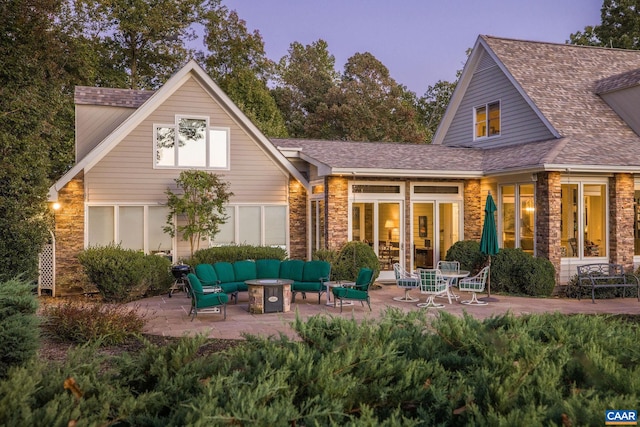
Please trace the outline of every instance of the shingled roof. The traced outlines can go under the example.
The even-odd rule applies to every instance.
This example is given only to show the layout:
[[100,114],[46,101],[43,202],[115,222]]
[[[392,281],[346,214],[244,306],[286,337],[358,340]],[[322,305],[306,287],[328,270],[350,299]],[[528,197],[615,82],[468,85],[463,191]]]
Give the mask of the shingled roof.
[[155,91],[108,88],[80,86],[76,86],[74,96],[74,104],[112,106],[117,107],[123,107],[138,108],[153,95]]
[[490,52],[521,91],[536,107],[560,137],[545,141],[534,141],[506,147],[486,149],[453,147],[427,144],[406,144],[305,140],[271,140],[275,145],[282,148],[300,148],[303,154],[332,170],[342,170],[362,168],[388,170],[422,170],[426,172],[474,171],[483,175],[509,172],[550,170],[619,171],[640,172],[640,138],[609,106],[597,93],[638,84],[640,75],[640,51],[581,46],[480,36],[478,45]]

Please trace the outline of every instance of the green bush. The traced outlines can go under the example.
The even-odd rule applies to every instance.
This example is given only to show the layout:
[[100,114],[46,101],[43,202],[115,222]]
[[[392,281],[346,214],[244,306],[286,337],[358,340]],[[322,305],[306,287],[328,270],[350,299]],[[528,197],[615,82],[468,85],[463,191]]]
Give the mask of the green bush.
[[491,283],[492,291],[518,295],[543,296],[550,296],[555,286],[555,270],[550,261],[543,258],[536,258],[518,248],[502,248],[498,254],[492,257],[491,264]]
[[[205,337],[185,338],[162,348],[149,344],[141,350],[109,358],[84,345],[71,351],[68,360],[59,367],[41,363],[11,369],[6,380],[0,380],[0,425],[191,425],[342,425],[423,426],[601,425],[606,408],[635,408],[640,400],[640,372],[637,347],[640,331],[637,323],[606,316],[548,314],[515,316],[510,314],[479,320],[467,315],[459,318],[442,311],[435,317],[423,311],[390,309],[378,320],[359,321],[338,317],[316,316],[304,321],[296,319],[294,326],[301,341],[282,336],[261,338],[248,336],[243,344],[220,353],[202,355]],[[65,382],[76,384],[74,390],[62,389]]]
[[318,249],[313,252],[312,259],[317,260],[326,261],[333,265],[338,261],[339,251],[332,250],[328,249]]
[[144,316],[140,314],[133,308],[129,308],[122,305],[117,305],[83,301],[65,301],[59,304],[52,304],[44,307],[42,314],[45,320],[42,324],[44,331],[52,338],[62,341],[77,343],[97,342],[101,345],[113,345],[122,343],[131,337],[141,333],[146,322]]
[[336,259],[332,267],[331,276],[332,280],[356,280],[359,270],[364,267],[369,268],[373,270],[373,281],[378,277],[380,270],[380,265],[379,260],[373,249],[367,243],[356,241],[352,241],[346,243],[339,251]]
[[205,263],[213,264],[217,262],[233,262],[241,260],[272,259],[276,259],[283,260],[287,258],[287,253],[285,249],[277,247],[258,246],[246,245],[231,245],[227,246],[213,247],[199,250],[195,252],[193,258],[184,261],[193,267],[198,264]]
[[153,285],[163,290],[168,288],[172,280],[170,274],[170,261],[166,258],[154,255],[146,255],[141,252],[122,248],[118,245],[110,245],[102,247],[90,247],[79,254],[78,258],[88,278],[98,289],[104,300],[118,302],[133,300],[142,297]]
[[465,240],[463,241],[459,241],[453,244],[449,249],[446,254],[445,260],[450,261],[456,261],[460,262],[460,268],[471,272],[473,276],[483,268],[487,259],[486,255],[482,254],[480,250],[480,246],[479,242],[471,240]]
[[[596,288],[594,293],[595,299],[603,299],[627,297],[637,297],[637,288],[633,287],[634,288]],[[581,293],[581,298],[591,298],[591,287],[584,287],[580,288],[578,285],[578,277],[575,273],[569,280],[564,288],[564,296],[571,298],[578,298],[580,291]],[[636,278],[640,273],[640,269],[636,269],[635,273],[626,273],[627,278],[626,279],[628,283],[635,283]]]
[[33,292],[33,285],[19,279],[11,279],[0,284],[0,378],[5,378],[10,367],[22,365],[35,356],[38,345],[38,320],[36,313],[38,304]]

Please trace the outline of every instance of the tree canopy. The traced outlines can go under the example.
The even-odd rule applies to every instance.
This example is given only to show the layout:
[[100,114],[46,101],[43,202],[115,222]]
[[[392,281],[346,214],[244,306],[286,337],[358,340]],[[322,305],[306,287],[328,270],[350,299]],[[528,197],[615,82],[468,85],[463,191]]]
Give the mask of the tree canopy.
[[570,44],[597,46],[628,49],[640,49],[640,0],[603,0],[603,4],[601,10],[601,25],[589,26],[585,27],[583,31],[578,31],[570,35]]

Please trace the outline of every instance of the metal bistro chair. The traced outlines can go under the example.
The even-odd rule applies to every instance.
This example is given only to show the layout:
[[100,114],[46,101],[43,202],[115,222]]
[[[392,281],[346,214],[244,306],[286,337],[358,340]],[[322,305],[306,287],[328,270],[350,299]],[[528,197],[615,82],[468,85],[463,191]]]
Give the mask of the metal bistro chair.
[[393,300],[403,302],[416,302],[420,299],[408,295],[411,290],[419,288],[420,284],[420,278],[415,274],[408,272],[401,267],[399,263],[395,263],[393,266],[394,268],[396,283],[399,288],[404,289],[404,296],[394,297]]
[[[443,308],[445,304],[436,303],[433,299],[437,296],[448,296],[448,282],[442,275],[441,271],[437,269],[417,269],[421,279],[420,286],[420,293],[428,295],[427,299],[425,303],[418,303],[417,306],[423,308],[433,307],[436,308]],[[451,304],[450,296],[449,298],[449,303]]]
[[476,276],[460,279],[458,287],[459,291],[464,291],[471,292],[472,296],[471,300],[467,300],[461,301],[462,304],[471,305],[487,305],[487,302],[478,300],[476,293],[484,291],[487,279],[489,272],[489,266],[485,266]]

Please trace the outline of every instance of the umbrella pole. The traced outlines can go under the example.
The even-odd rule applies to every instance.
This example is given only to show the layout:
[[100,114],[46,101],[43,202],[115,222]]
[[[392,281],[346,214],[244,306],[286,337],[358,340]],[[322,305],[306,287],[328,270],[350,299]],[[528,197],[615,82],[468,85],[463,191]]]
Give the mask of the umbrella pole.
[[490,284],[491,266],[491,255],[489,255],[488,258],[489,273],[487,277],[487,293],[488,293],[487,297],[479,298],[479,300],[486,302],[495,302],[500,301],[496,298],[491,296]]

